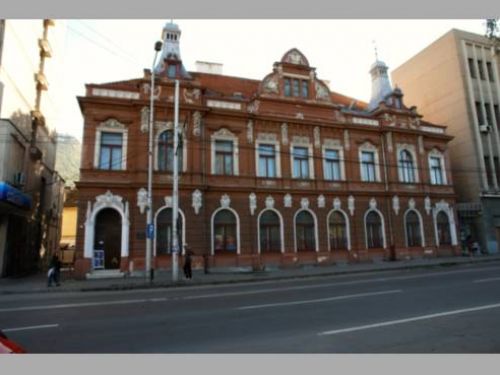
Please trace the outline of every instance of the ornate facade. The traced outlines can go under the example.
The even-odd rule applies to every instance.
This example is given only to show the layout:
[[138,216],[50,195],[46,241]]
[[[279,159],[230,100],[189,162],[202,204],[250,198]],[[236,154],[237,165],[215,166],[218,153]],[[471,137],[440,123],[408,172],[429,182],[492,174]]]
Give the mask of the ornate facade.
[[[444,127],[423,121],[414,108],[404,105],[402,91],[397,88],[379,97],[378,88],[390,85],[383,62],[377,61],[371,71],[375,83],[371,106],[331,91],[300,51],[293,49],[286,52],[262,81],[185,70],[180,59],[180,31],[176,25],[167,24],[164,31],[165,51],[175,51],[165,55],[156,68],[153,207],[155,220],[153,265],[154,269],[168,269],[170,265],[172,182],[174,79],[180,79],[180,121],[181,129],[179,233],[183,249],[190,249],[195,255],[195,262],[206,254],[212,266],[291,266],[296,264],[370,261],[380,259],[449,255],[458,251],[454,208],[455,200],[446,145],[451,140]],[[77,272],[82,276],[95,269],[95,250],[105,251],[105,260],[99,267],[120,269],[124,272],[144,269],[146,225],[145,190],[147,183],[147,111],[150,92],[150,71],[146,70],[142,78],[86,87],[86,96],[78,98],[85,121],[79,199]],[[172,49],[171,39],[178,43]]]

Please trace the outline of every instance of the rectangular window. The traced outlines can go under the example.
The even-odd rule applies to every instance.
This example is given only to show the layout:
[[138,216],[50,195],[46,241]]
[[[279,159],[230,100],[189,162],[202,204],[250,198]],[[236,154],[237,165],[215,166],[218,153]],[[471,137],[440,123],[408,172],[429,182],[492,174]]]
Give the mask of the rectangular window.
[[376,181],[375,158],[375,153],[370,151],[362,151],[361,156],[361,175],[362,181],[371,182]]
[[495,171],[497,179],[497,184],[499,181],[500,176],[499,172],[500,174],[499,165],[499,159],[498,157],[494,157],[494,163]]
[[436,185],[440,185],[444,184],[442,170],[441,162],[441,158],[437,157],[432,157],[431,156],[430,161],[431,184]]
[[291,89],[290,80],[289,78],[285,78],[284,81],[284,95],[288,97],[292,96],[291,95]]
[[482,111],[481,104],[480,102],[475,102],[476,112],[477,117],[478,125],[484,125],[484,120]]
[[488,184],[490,187],[494,186],[493,183],[493,174],[491,168],[490,162],[490,158],[488,156],[484,156],[485,169],[487,177]]
[[234,164],[233,145],[233,141],[215,141],[215,173],[221,175],[234,175],[234,170],[233,166]]
[[101,135],[100,146],[99,165],[99,169],[114,170],[122,170],[122,140],[123,134],[121,133],[102,132]]
[[494,76],[492,68],[492,66],[491,62],[486,62],[486,66],[489,79],[492,82],[494,82]]
[[483,61],[481,60],[477,60],[478,64],[479,76],[481,80],[485,80],[485,76],[483,66]]
[[295,97],[299,97],[300,93],[300,81],[297,79],[293,79],[293,96]]
[[329,149],[325,151],[325,177],[324,175],[325,180],[337,181],[341,179],[341,171],[339,151],[337,150]]
[[259,158],[258,156],[259,164],[258,170],[259,172],[259,177],[268,177],[273,178],[277,176],[276,169],[276,158],[275,147],[274,145],[260,144],[258,147]]
[[477,77],[475,71],[474,63],[472,58],[468,58],[468,63],[469,71],[471,78],[475,78]]
[[493,117],[492,119],[493,113],[492,115],[490,103],[485,103],[485,108],[487,123],[489,125],[493,125]]
[[304,147],[293,147],[293,178],[309,179],[309,161],[308,148]]
[[496,104],[493,106],[495,117],[496,117],[497,125],[498,126],[500,126],[500,117],[499,106],[500,105]]
[[308,98],[309,96],[309,92],[308,88],[309,88],[307,80],[302,80],[302,86],[301,84],[302,92],[302,97],[304,98]]

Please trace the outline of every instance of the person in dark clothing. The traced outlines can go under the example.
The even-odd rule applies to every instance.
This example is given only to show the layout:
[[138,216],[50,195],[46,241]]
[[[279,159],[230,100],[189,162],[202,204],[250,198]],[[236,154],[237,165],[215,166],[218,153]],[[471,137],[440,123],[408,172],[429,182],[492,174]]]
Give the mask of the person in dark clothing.
[[186,251],[184,262],[184,266],[183,268],[185,277],[188,279],[191,279],[192,277],[192,262],[191,253],[190,251]]
[[204,270],[204,274],[208,274],[209,272],[209,259],[207,254],[203,254],[203,260]]
[[61,263],[57,255],[55,254],[51,257],[51,261],[49,265],[48,278],[48,287],[52,287],[52,282],[56,282],[56,286],[60,286],[60,275]]

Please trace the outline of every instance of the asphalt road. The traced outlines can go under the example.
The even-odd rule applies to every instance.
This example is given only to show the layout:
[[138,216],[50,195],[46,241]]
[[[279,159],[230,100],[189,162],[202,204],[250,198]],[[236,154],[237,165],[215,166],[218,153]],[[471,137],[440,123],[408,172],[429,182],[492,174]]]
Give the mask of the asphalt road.
[[0,327],[12,339],[33,353],[500,353],[500,264],[493,263],[488,265],[468,265],[436,269],[387,272],[241,284],[113,292],[46,293],[27,295],[6,295],[0,297]]

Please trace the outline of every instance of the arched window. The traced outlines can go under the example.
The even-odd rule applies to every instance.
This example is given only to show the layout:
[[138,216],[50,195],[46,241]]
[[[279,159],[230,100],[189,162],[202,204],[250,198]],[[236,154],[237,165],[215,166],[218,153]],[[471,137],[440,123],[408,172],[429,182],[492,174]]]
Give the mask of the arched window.
[[214,252],[221,253],[227,252],[228,253],[237,253],[237,223],[235,215],[228,209],[218,211],[214,218],[214,231],[213,235],[214,243]]
[[[160,171],[173,172],[174,145],[173,130],[164,130],[160,135],[158,139],[158,170]],[[181,172],[183,163],[182,162],[182,148],[179,144],[178,156],[178,160],[179,172]]]
[[436,217],[436,221],[438,236],[439,245],[451,245],[451,240],[450,227],[449,220],[447,214],[442,211],[440,211],[437,215]]
[[[163,208],[158,214],[156,221],[157,230],[156,237],[156,255],[171,254],[172,250],[173,239],[172,234],[172,208]],[[177,223],[177,232],[178,236],[179,252],[183,251],[182,250],[182,234],[183,232],[182,217],[179,212]]]
[[330,246],[332,250],[347,249],[347,235],[346,222],[344,217],[341,213],[337,211],[333,211],[330,215],[328,220],[329,232]]
[[370,211],[366,216],[365,220],[367,240],[367,248],[383,248],[383,236],[382,223],[380,215],[375,211]]
[[269,210],[266,211],[261,214],[259,222],[260,246],[260,252],[273,251],[281,252],[281,232],[280,219],[276,212]]
[[411,154],[408,150],[402,150],[400,153],[400,158],[399,162],[400,174],[401,181],[405,183],[412,183],[416,182],[413,158]]
[[412,247],[422,246],[421,230],[420,225],[420,221],[418,216],[416,212],[412,210],[407,213],[405,219],[406,232],[407,246]]
[[295,222],[296,226],[296,241],[297,251],[316,251],[315,230],[315,224],[314,219],[310,212],[303,210],[297,214]]

